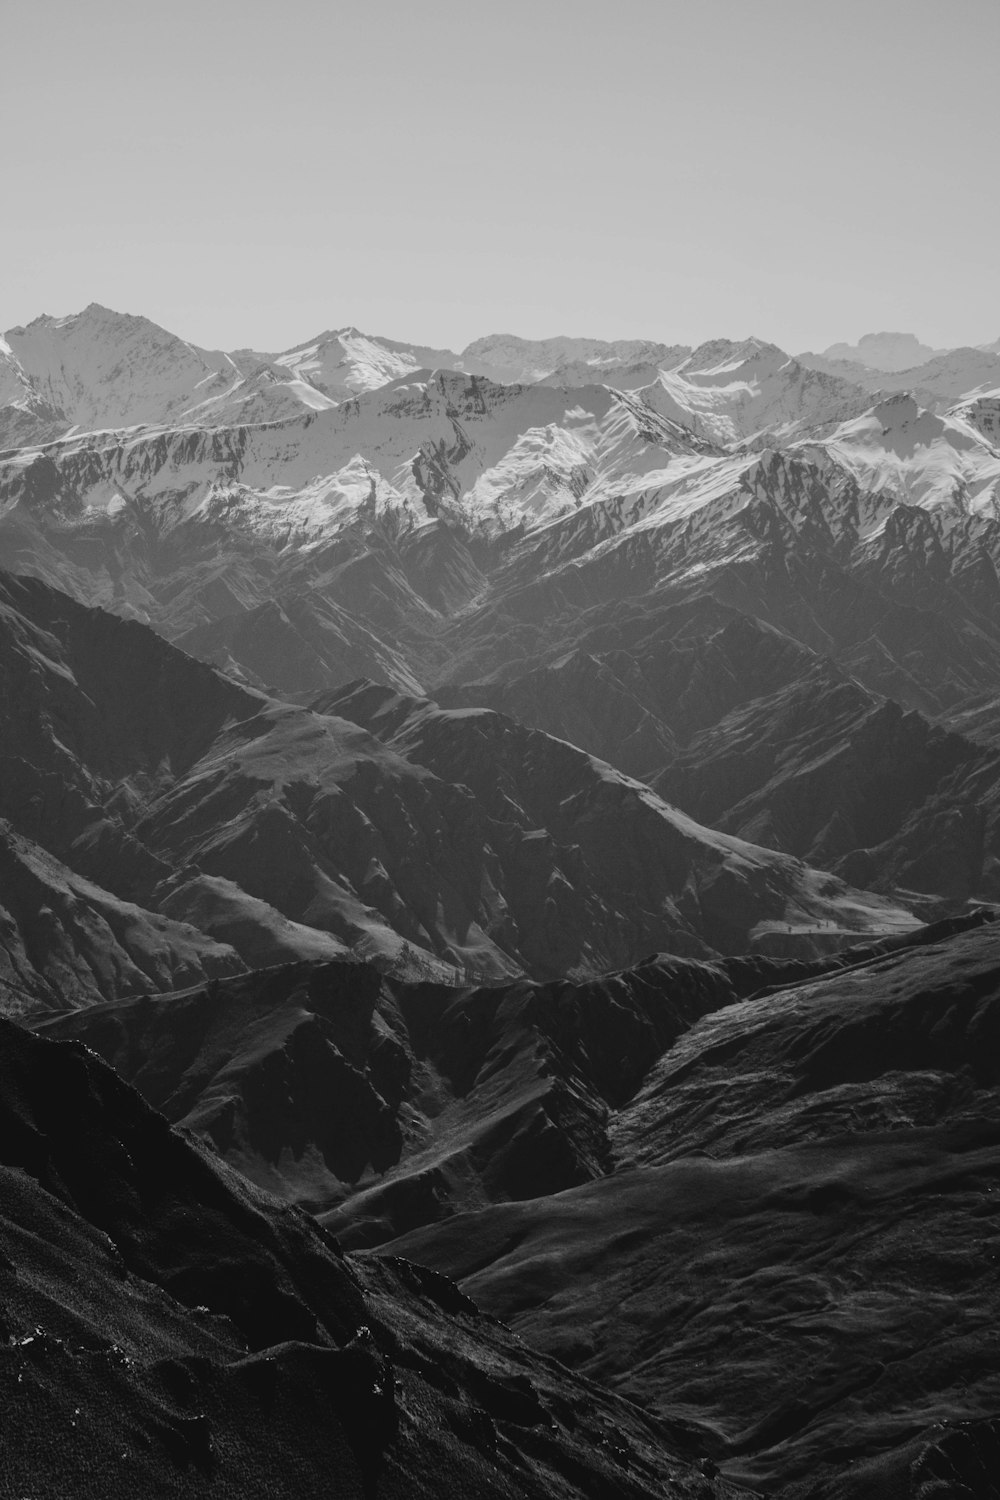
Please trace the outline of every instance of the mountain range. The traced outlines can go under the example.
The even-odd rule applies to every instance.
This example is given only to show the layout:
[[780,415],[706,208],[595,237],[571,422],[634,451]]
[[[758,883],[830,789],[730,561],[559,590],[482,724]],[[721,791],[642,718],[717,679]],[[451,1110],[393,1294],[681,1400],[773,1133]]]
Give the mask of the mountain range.
[[362,680],[298,707],[244,688],[164,642],[146,627],[73,602],[37,581],[10,579],[0,595],[0,693],[7,724],[0,810],[5,880],[0,963],[22,1001],[54,1007],[158,990],[288,959],[359,954],[406,973],[458,981],[598,972],[626,964],[657,948],[701,954],[738,951],[773,934],[860,933],[915,925],[902,904],[856,890],[792,857],[702,827],[661,800],[651,789],[582,751],[489,709],[451,709]]
[[[197,346],[141,316],[121,314],[93,302],[79,314],[56,318],[45,314],[0,336],[0,440],[7,446],[50,440],[78,430],[148,426],[207,426],[257,423],[330,408],[421,370],[451,370],[505,384],[543,384],[571,388],[601,381],[623,390],[646,386],[674,373],[680,382],[679,397],[711,408],[710,387],[733,385],[729,340],[715,340],[697,348],[640,339],[610,340],[559,337],[532,341],[503,333],[473,340],[461,353],[363,333],[353,325],[325,332],[282,352],[209,350]],[[798,361],[868,390],[895,390],[914,384],[944,400],[996,379],[999,340],[972,348],[934,350],[910,334],[866,334],[857,345],[833,344],[820,355],[802,354]],[[765,364],[779,351],[755,338],[743,344],[761,351]]]
[[1000,890],[1000,353],[995,346],[939,351],[895,333],[796,357],[758,338],[681,344],[491,335],[456,353],[338,328],[280,353],[202,350],[149,322],[92,305],[72,318],[39,318],[0,340],[0,1010],[5,1206],[0,1217],[0,1372],[14,1417],[0,1432],[0,1461],[24,1494],[117,1493],[302,1495],[333,1481],[347,1494],[740,1497],[990,1496],[1000,1439],[995,1372],[996,1008]]

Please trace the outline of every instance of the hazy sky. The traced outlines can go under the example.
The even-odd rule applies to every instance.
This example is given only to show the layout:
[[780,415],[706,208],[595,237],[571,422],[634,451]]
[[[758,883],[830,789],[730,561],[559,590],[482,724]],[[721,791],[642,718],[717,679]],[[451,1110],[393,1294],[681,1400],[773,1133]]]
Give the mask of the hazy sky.
[[1000,0],[428,0],[156,0],[7,0],[3,17],[0,329],[95,302],[146,315],[200,345],[276,350],[343,323],[399,338],[458,348],[487,331],[653,338],[676,343],[755,333],[796,352],[882,328],[913,331],[937,347],[1000,336],[1000,193],[998,189]]

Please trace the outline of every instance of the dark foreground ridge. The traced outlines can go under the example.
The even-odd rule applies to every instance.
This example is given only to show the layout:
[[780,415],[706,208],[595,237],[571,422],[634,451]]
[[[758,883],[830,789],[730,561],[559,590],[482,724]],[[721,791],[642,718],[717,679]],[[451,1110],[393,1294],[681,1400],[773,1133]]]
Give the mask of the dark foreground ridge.
[[[464,990],[392,980],[359,963],[295,964],[177,995],[99,1006],[39,1022],[47,1034],[84,1038],[173,1120],[203,1134],[228,1161],[288,1200],[279,1223],[310,1224],[291,1203],[310,1205],[344,1248],[377,1252],[346,1264],[397,1277],[399,1254],[445,1276],[538,1349],[642,1406],[684,1450],[717,1465],[726,1482],[800,1500],[995,1494],[974,1475],[989,1472],[1000,1388],[991,1346],[998,1306],[996,1210],[1000,1187],[1000,926],[979,912],[819,961],[736,958],[710,964],[661,955],[605,979]],[[219,1177],[222,1166],[198,1153],[202,1168]],[[945,1489],[920,1489],[937,1475]]]
[[690,1422],[727,1476],[787,1497],[996,1496],[1000,1384],[992,1333],[1000,1308],[1000,1067],[1000,928],[955,924],[959,929],[793,986],[783,985],[704,1015],[666,1051],[608,1125],[614,1168],[605,1177],[542,1199],[494,1205],[412,1232],[390,1248],[456,1278],[465,1291],[536,1344],[674,1422]]
[[668,1425],[539,1355],[473,1306],[449,1281],[396,1259],[359,1266],[310,1217],[259,1192],[157,1114],[83,1046],[35,1037],[0,1020],[0,1384],[3,1406],[0,1449],[3,1494],[50,1500],[132,1500],[141,1495],[303,1500],[319,1493],[350,1497],[596,1497],[600,1500],[739,1495],[731,1486],[708,1482],[691,1457],[681,1458]]
[[515,983],[478,988],[401,981],[355,960],[290,964],[210,983],[187,992],[116,1001],[33,1022],[46,1035],[84,1041],[173,1123],[197,1132],[252,1181],[315,1212],[329,1212],[339,1239],[350,1249],[379,1244],[420,1225],[487,1202],[537,1197],[601,1177],[613,1169],[612,1122],[659,1060],[700,1017],[752,995],[863,967],[893,952],[924,948],[989,920],[986,910],[818,960],[794,960],[747,956],[710,963],[654,954],[636,967],[583,982]]

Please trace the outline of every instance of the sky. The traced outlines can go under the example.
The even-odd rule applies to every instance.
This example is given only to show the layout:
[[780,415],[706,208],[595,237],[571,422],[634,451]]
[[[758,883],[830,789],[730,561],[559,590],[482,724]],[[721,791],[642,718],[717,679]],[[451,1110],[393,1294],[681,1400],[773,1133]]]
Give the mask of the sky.
[[5,6],[0,121],[0,329],[78,311],[91,301],[148,317],[201,346],[278,351],[345,323],[389,337],[456,349],[487,333],[645,337],[676,344],[755,334],[796,353],[882,329],[913,331],[934,347],[983,342],[1000,336],[1000,197],[995,184],[1000,121],[998,0],[500,0],[156,0],[39,0],[16,6]]

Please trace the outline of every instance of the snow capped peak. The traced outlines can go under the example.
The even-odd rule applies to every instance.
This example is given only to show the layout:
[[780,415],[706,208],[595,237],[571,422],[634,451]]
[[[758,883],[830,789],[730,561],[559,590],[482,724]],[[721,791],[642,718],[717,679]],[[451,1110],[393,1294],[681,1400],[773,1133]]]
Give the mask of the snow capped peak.
[[680,423],[711,442],[729,447],[765,436],[788,438],[860,413],[867,404],[863,394],[847,382],[806,369],[777,346],[752,337],[736,343],[722,338],[702,345],[674,369],[660,371],[656,380],[642,392],[645,400],[658,412]]
[[[0,349],[0,408],[34,411],[33,441],[47,441],[70,430],[110,430],[140,425],[221,427],[284,420],[305,411],[321,412],[380,388],[429,389],[430,371],[449,371],[450,381],[437,380],[436,397],[463,407],[469,401],[502,402],[501,389],[539,384],[569,392],[597,384],[636,394],[656,414],[710,444],[730,447],[775,438],[819,436],[870,406],[858,388],[883,396],[892,392],[892,378],[883,371],[809,355],[797,360],[761,337],[709,340],[694,350],[641,339],[607,340],[562,336],[538,340],[497,333],[471,342],[463,352],[404,343],[342,324],[277,355],[241,349],[231,353],[201,349],[145,318],[91,302],[82,311],[58,318],[47,314],[8,332]],[[895,386],[911,391],[920,405],[939,411],[1000,387],[1000,354],[987,346],[935,355],[909,334],[866,334],[857,347],[868,358],[925,358],[924,364],[897,374]],[[5,418],[0,441],[27,441],[25,421],[16,413]],[[469,386],[473,377],[490,385]]]
[[768,363],[778,367],[788,361],[788,355],[778,347],[754,337],[735,342],[725,339],[709,341],[695,349],[686,361],[679,367],[688,378],[706,382],[714,382],[716,377],[734,374],[748,365]]
[[926,508],[978,510],[993,514],[1000,495],[1000,456],[978,428],[961,413],[940,416],[921,407],[910,392],[903,391],[884,398],[859,417],[843,423],[823,442],[801,445],[802,451],[825,454],[852,474],[863,489],[885,493]]
[[127,426],[140,422],[164,420],[189,403],[191,392],[227,366],[225,357],[200,351],[145,318],[115,312],[93,302],[83,312],[66,317],[37,319],[25,328],[9,330],[7,340],[38,397],[65,413],[69,423],[95,428]]
[[375,389],[431,364],[455,361],[446,351],[432,351],[419,346],[410,347],[365,334],[352,325],[322,334],[312,340],[277,356],[275,363],[293,373],[296,378],[307,382],[327,396],[336,400],[350,399],[363,392]]

